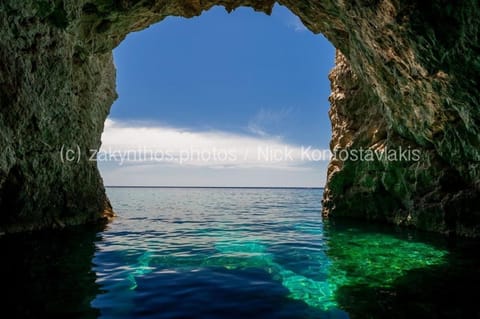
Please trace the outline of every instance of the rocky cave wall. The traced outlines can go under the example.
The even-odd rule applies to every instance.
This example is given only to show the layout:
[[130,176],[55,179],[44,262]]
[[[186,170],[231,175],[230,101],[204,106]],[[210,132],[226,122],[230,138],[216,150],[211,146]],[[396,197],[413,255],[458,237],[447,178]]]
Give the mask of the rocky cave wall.
[[[364,148],[382,150],[402,147],[420,150],[421,161],[373,161],[333,160],[330,165],[324,199],[324,215],[330,218],[345,216],[403,224],[440,232],[473,236],[480,235],[480,140],[479,97],[480,51],[478,35],[480,12],[478,1],[406,0],[295,0],[278,2],[292,10],[312,32],[324,34],[338,49],[335,67],[330,76],[332,87],[330,114],[333,128],[332,149],[353,149]],[[90,149],[98,149],[105,119],[116,96],[112,50],[131,32],[140,30],[169,16],[193,17],[215,5],[223,5],[229,11],[239,6],[249,6],[269,14],[274,3],[270,0],[29,0],[2,0],[0,7],[0,232],[78,224],[105,219],[112,213],[95,161],[89,161]]]

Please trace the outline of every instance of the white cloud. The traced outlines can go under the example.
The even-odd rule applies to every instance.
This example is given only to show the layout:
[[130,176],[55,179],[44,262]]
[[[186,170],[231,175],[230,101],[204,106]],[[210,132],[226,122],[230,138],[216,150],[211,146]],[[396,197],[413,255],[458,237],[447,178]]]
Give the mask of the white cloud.
[[253,118],[249,122],[247,128],[249,132],[262,137],[266,137],[271,134],[268,133],[269,129],[275,128],[281,125],[283,121],[287,120],[293,109],[291,108],[270,109],[266,108],[261,108]]
[[[113,185],[184,185],[223,186],[323,186],[327,161],[311,161],[318,158],[318,151],[315,158],[309,157],[305,147],[290,144],[277,137],[260,136],[254,137],[246,135],[215,131],[200,132],[172,127],[124,122],[108,119],[105,124],[105,128],[102,138],[102,146],[97,159],[106,184]],[[275,114],[264,111],[258,118],[281,118],[282,114]]]

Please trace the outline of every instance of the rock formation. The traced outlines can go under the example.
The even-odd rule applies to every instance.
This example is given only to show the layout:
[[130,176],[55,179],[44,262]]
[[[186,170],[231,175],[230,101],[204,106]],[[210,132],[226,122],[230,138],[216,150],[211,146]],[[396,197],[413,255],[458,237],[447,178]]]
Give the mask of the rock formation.
[[[480,235],[480,119],[479,102],[480,46],[478,37],[480,6],[477,0],[452,1],[440,0],[314,0],[295,1],[279,1],[294,12],[312,32],[324,34],[338,49],[336,68],[331,72],[332,89],[330,114],[333,127],[332,149],[349,151],[357,149],[383,150],[404,148],[418,150],[420,161],[392,161],[388,160],[360,161],[336,159],[330,164],[324,200],[324,214],[329,217],[344,216],[397,223],[447,233],[475,236]],[[5,0],[0,3],[0,192],[0,228],[3,232],[86,223],[103,219],[112,212],[95,162],[89,160],[91,149],[98,149],[105,119],[115,98],[115,71],[112,60],[112,50],[131,32],[140,30],[169,16],[193,17],[216,5],[222,5],[229,11],[239,6],[249,6],[258,11],[270,13],[274,0]]]

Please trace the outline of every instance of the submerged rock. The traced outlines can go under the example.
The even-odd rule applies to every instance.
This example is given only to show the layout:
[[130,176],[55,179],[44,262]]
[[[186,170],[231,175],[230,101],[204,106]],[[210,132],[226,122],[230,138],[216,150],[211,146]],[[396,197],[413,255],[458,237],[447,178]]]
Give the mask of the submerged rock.
[[[330,114],[333,128],[332,150],[390,150],[409,149],[417,151],[418,160],[377,159],[360,161],[349,158],[338,158],[331,161],[324,198],[324,216],[344,216],[402,224],[439,232],[475,236],[480,235],[480,137],[479,86],[480,62],[478,35],[480,12],[478,1],[468,0],[455,2],[439,0],[413,1],[409,0],[315,1],[287,1],[280,2],[296,13],[310,31],[324,34],[338,49],[335,67],[331,74],[332,89]],[[104,220],[112,213],[96,163],[91,160],[91,150],[98,149],[105,119],[115,98],[115,72],[111,52],[130,32],[140,30],[169,16],[193,17],[219,3],[229,11],[243,4],[269,14],[275,1],[228,0],[216,1],[175,0],[171,1],[96,0],[24,1],[5,0],[0,5],[0,232],[69,225]]]

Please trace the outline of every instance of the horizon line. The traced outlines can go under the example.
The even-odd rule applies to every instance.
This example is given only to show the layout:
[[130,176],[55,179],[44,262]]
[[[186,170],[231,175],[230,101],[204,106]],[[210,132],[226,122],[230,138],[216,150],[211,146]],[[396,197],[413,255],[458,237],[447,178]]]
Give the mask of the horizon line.
[[324,189],[324,187],[320,187],[298,186],[243,186],[171,186],[159,185],[155,186],[141,185],[105,185],[104,188],[193,188],[216,189],[220,189],[224,188],[229,189]]

